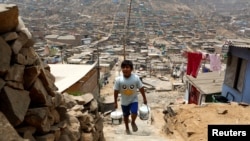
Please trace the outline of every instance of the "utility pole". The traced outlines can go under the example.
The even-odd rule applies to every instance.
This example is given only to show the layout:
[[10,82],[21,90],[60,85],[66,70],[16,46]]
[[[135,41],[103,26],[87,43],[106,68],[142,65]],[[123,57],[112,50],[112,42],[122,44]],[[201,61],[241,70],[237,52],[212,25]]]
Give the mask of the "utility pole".
[[127,39],[127,34],[129,26],[130,20],[131,6],[132,0],[130,0],[128,12],[127,24],[126,21],[126,17],[124,21],[125,23],[124,22],[125,29],[124,30],[125,32],[123,38],[123,52],[124,60],[126,60],[126,51],[125,47],[126,49]]
[[100,66],[99,53],[99,47],[100,46],[96,45],[97,49],[97,79],[98,91],[99,95],[98,95],[99,97],[101,92],[100,91]]
[[151,70],[152,72],[151,67],[151,60],[150,63],[150,79],[151,77]]
[[63,57],[62,48],[61,51],[61,62],[63,65]]
[[92,46],[97,49],[93,52],[93,61],[97,61],[96,67],[95,67],[97,72],[97,76],[96,80],[97,78],[96,83],[98,88],[98,92],[95,98],[99,98],[101,93],[100,88],[101,90],[100,83],[100,67],[99,52],[99,46],[97,45]]
[[63,58],[63,51],[66,46],[67,45],[61,45],[57,47],[60,49],[60,53],[61,63],[63,64],[64,59]]
[[[123,57],[125,61],[126,59],[126,49],[125,51],[126,45],[125,47],[126,41],[126,27],[124,29],[125,32],[123,36]],[[125,18],[124,25],[126,26],[125,23],[126,23],[126,19]]]

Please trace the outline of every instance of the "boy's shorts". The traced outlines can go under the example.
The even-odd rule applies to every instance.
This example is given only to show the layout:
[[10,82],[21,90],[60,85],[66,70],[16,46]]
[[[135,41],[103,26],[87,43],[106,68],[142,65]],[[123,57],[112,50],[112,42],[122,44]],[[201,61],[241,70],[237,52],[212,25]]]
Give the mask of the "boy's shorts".
[[138,108],[138,102],[134,102],[126,106],[125,105],[121,105],[122,110],[123,112],[123,116],[128,116],[131,114],[129,113],[136,114],[137,116]]

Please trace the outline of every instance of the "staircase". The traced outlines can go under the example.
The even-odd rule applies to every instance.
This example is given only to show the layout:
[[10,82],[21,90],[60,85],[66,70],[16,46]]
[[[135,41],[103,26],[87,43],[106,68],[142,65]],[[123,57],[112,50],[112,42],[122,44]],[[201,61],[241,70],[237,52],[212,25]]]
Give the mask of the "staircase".
[[[133,132],[131,127],[130,125],[131,134],[126,134],[125,130],[125,126],[123,122],[121,124],[117,125],[107,125],[110,127],[103,127],[105,128],[110,128],[105,130],[105,137],[106,141],[124,141],[122,140],[131,141],[168,141],[166,140],[170,141],[170,139],[167,139],[164,135],[164,137],[159,134],[159,133],[161,129],[160,127],[158,128],[152,125],[151,124],[151,118],[147,119],[149,120],[142,120],[138,117],[136,121],[137,127],[138,125],[138,130],[137,132]],[[151,115],[149,116],[151,117]]]

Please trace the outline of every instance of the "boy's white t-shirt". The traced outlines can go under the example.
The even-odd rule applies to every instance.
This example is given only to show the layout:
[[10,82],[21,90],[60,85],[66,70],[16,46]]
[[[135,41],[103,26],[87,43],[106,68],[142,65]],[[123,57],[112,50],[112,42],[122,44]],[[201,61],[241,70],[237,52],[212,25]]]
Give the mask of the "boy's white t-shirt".
[[139,89],[143,87],[143,85],[138,75],[132,73],[130,77],[129,78],[125,78],[123,75],[116,77],[114,86],[114,90],[118,90],[121,94],[121,105],[129,105],[129,104],[134,102],[138,102],[138,94],[137,89]]

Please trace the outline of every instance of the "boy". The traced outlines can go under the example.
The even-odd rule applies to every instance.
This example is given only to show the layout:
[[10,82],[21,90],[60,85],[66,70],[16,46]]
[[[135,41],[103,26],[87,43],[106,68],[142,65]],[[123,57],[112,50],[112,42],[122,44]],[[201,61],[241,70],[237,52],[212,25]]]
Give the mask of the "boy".
[[131,125],[134,132],[136,132],[138,129],[136,124],[135,121],[137,117],[138,109],[138,95],[137,90],[138,88],[143,98],[144,105],[145,104],[147,104],[147,100],[145,94],[144,88],[142,83],[138,75],[132,73],[133,69],[133,63],[129,60],[125,60],[121,63],[121,67],[123,75],[119,76],[115,79],[114,90],[114,95],[115,109],[118,107],[117,102],[118,94],[121,93],[121,106],[124,118],[124,121],[127,135],[128,134],[130,134],[129,125],[128,126],[129,119],[129,115],[131,115]]

